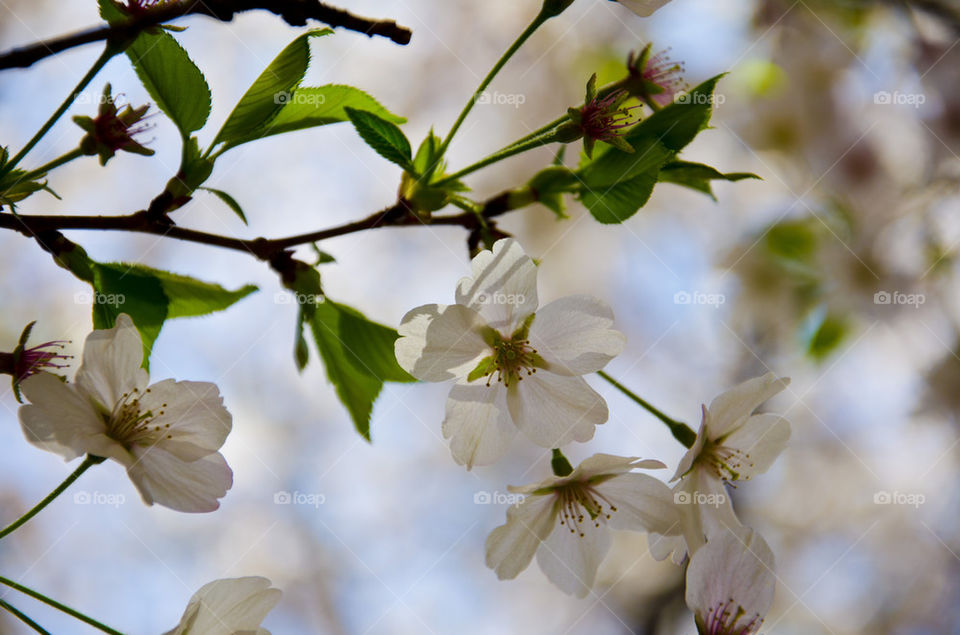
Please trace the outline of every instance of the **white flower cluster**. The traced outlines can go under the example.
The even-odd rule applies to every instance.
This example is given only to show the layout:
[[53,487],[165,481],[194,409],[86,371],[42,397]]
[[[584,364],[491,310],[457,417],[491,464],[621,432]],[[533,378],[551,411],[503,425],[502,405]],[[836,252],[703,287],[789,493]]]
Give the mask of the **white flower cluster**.
[[[771,603],[774,591],[773,556],[763,539],[737,519],[724,485],[764,472],[785,448],[790,432],[789,422],[774,414],[752,414],[758,406],[785,388],[789,381],[771,374],[742,383],[703,407],[703,419],[695,441],[676,470],[673,491],[661,481],[633,470],[667,467],[658,461],[596,453],[574,469],[531,485],[508,488],[522,498],[508,509],[506,523],[492,531],[486,543],[486,563],[502,579],[515,578],[535,557],[546,576],[564,592],[584,598],[592,589],[599,566],[611,547],[610,528],[649,532],[653,555],[681,563],[689,557],[686,598],[702,634],[756,633]],[[608,416],[607,404],[581,376],[598,371],[623,350],[625,337],[613,328],[613,313],[604,302],[584,295],[562,298],[538,308],[537,267],[515,239],[502,239],[472,259],[472,275],[459,280],[453,305],[426,305],[413,309],[402,318],[395,350],[400,365],[418,379],[435,382],[453,380],[442,426],[455,462],[467,466],[492,464],[503,456],[518,430],[533,443],[551,449],[589,440]],[[515,303],[482,302],[489,297],[518,297]]]

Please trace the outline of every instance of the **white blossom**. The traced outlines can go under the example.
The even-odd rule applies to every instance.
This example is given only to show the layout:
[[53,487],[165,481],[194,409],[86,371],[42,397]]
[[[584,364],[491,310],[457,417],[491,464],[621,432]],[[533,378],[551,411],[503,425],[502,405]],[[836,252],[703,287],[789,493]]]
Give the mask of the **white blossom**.
[[760,535],[748,528],[744,533],[722,532],[712,537],[692,557],[687,570],[685,599],[688,606],[694,613],[699,635],[750,635],[758,632],[772,603],[775,590],[774,557],[769,547]]
[[535,554],[541,569],[554,584],[566,593],[584,597],[593,586],[597,571],[611,545],[610,529],[645,531],[669,534],[679,531],[677,513],[668,487],[651,476],[632,472],[636,468],[664,468],[660,461],[596,454],[584,461],[568,476],[550,478],[532,485],[509,488],[511,492],[525,496],[524,500],[508,509],[506,523],[492,531],[486,542],[486,563],[502,579],[512,579],[527,567]]
[[113,459],[124,466],[146,505],[156,503],[183,512],[207,512],[218,509],[220,499],[232,485],[232,472],[219,451],[232,427],[231,416],[224,407],[217,385],[205,382],[163,380],[148,387],[148,373],[142,368],[143,352],[141,338],[129,316],[121,313],[113,328],[93,331],[86,339],[82,363],[72,384],[44,371],[29,377],[21,383],[22,391],[30,403],[19,408],[19,416],[26,439],[35,446],[61,455],[68,461],[86,454]]
[[270,635],[268,631],[260,627],[261,623],[278,602],[282,594],[280,590],[271,587],[271,581],[263,577],[243,577],[217,580],[202,586],[191,598],[177,627],[163,635]]
[[447,400],[443,431],[456,461],[467,466],[490,464],[502,457],[518,429],[541,447],[556,448],[573,441],[583,442],[593,437],[595,426],[608,420],[607,404],[580,376],[598,371],[623,350],[625,336],[612,328],[614,315],[606,304],[590,296],[568,296],[538,309],[536,266],[514,239],[501,239],[489,250],[481,251],[472,261],[472,276],[459,280],[454,305],[426,305],[411,310],[402,318],[395,350],[399,364],[416,378],[434,382],[456,380]]

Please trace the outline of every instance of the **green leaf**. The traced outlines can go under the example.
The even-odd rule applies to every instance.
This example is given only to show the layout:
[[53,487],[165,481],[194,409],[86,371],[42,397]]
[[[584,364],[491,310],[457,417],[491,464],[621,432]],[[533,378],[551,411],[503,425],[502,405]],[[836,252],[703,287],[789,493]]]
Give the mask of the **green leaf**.
[[648,200],[657,181],[656,170],[641,174],[629,180],[622,181],[602,189],[585,189],[581,191],[580,196],[581,201],[598,221],[605,224],[621,223],[637,212]]
[[401,129],[393,123],[371,113],[347,107],[346,112],[361,138],[380,155],[408,171],[413,171],[411,145]]
[[75,276],[91,285],[93,294],[78,294],[74,299],[78,302],[88,302],[92,304],[93,324],[95,329],[111,328],[121,313],[129,314],[141,335],[144,348],[144,367],[148,363],[153,344],[166,320],[174,318],[200,316],[225,309],[257,289],[253,284],[232,291],[215,284],[137,264],[111,263],[100,263],[90,259],[81,247],[75,246],[71,251],[59,255],[58,263],[73,272]]
[[201,187],[200,189],[207,191],[215,195],[229,207],[233,212],[237,214],[244,224],[248,224],[247,218],[238,202],[230,195],[224,191],[218,189],[206,187]]
[[338,397],[350,414],[356,429],[365,439],[370,440],[370,421],[373,405],[383,386],[383,381],[362,369],[351,360],[345,349],[340,334],[340,319],[342,314],[331,304],[324,303],[316,305],[314,309],[308,312],[309,324],[318,350],[325,366],[327,377],[334,386]]
[[731,173],[722,173],[712,167],[703,164],[680,161],[675,161],[666,165],[661,169],[658,181],[663,182],[669,182],[696,190],[704,193],[716,200],[712,190],[711,180],[724,180],[733,182],[745,179],[761,179],[756,174],[739,172]]
[[579,199],[599,222],[607,224],[623,222],[639,210],[648,200],[656,183],[661,166],[674,157],[675,152],[663,145],[657,138],[644,136],[628,140],[634,149],[633,154],[612,148],[598,156],[578,172],[580,182]]
[[442,140],[431,129],[428,135],[421,143],[413,160],[413,170],[416,175],[422,175],[432,168],[440,167],[432,165],[436,159],[437,152],[442,144]]
[[250,137],[250,131],[261,129],[284,107],[287,100],[303,79],[310,62],[310,53],[309,42],[310,38],[332,34],[332,30],[324,28],[312,30],[302,34],[285,47],[255,81],[241,98],[214,139],[213,145],[224,142],[231,146],[258,137]]
[[563,200],[563,194],[577,192],[580,185],[579,179],[574,171],[561,165],[552,165],[540,171],[529,181],[528,186],[533,193],[535,199],[555,213],[558,219],[568,218]]
[[675,101],[655,113],[630,130],[625,136],[628,141],[642,137],[656,137],[665,146],[673,151],[678,152],[691,142],[699,132],[708,127],[711,116],[715,89],[722,74],[707,80],[688,92],[677,97]]
[[301,267],[288,285],[300,297],[315,298],[319,301],[301,304],[294,350],[297,367],[302,370],[307,362],[308,350],[303,335],[303,326],[308,325],[326,369],[327,377],[333,385],[340,400],[347,409],[357,430],[365,439],[370,440],[370,417],[374,403],[385,381],[407,382],[414,380],[397,365],[394,355],[394,345],[398,335],[395,330],[369,320],[361,313],[349,307],[325,299],[320,284],[320,276],[312,267]]
[[849,320],[843,316],[828,312],[824,312],[814,316],[821,318],[808,342],[807,352],[810,357],[818,361],[822,361],[837,349],[850,333],[851,327]]
[[361,90],[350,86],[338,85],[328,85],[319,87],[300,87],[293,91],[283,105],[272,118],[256,129],[249,131],[246,137],[236,138],[228,143],[226,147],[233,147],[252,140],[293,131],[335,123],[349,121],[345,108],[349,107],[359,110],[373,113],[391,122],[402,123],[407,119],[394,115],[368,94]]
[[361,313],[347,306],[328,302],[340,311],[340,339],[350,360],[359,369],[384,381],[405,382],[417,381],[397,364],[394,349],[395,343],[399,336],[395,329],[370,321]]
[[127,48],[126,52],[144,86],[157,105],[177,126],[185,138],[192,132],[203,127],[209,115],[211,107],[211,92],[202,73],[175,39],[165,31],[150,32],[145,31]]

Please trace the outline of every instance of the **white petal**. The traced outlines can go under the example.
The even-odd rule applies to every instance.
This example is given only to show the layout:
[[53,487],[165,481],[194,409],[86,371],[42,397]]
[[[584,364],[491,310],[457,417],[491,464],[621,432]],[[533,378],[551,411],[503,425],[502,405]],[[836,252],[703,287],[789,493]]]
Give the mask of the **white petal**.
[[695,554],[710,537],[720,534],[734,532],[742,532],[746,529],[740,522],[734,511],[731,499],[722,481],[699,467],[682,479],[673,489],[674,501],[680,514],[681,528],[686,544],[686,549]]
[[476,311],[460,305],[439,305],[433,304],[415,308],[404,316],[398,329],[400,337],[395,344],[395,355],[401,367],[418,379],[433,382],[465,377],[474,369],[482,358],[490,354],[491,350],[483,338],[483,330],[487,327],[482,317]]
[[493,530],[488,537],[486,543],[486,566],[495,570],[499,579],[513,579],[528,566],[541,542],[554,530],[557,520],[556,498],[552,495],[544,496],[529,496],[520,503],[507,509],[507,522]]
[[544,574],[559,588],[566,593],[581,597],[585,597],[593,587],[598,569],[609,549],[612,541],[609,530],[602,521],[597,525],[587,516],[573,528],[564,525],[558,526],[537,550],[537,561]]
[[[722,632],[755,632],[772,604],[775,589],[774,558],[769,547],[760,535],[749,529],[744,535],[728,532],[712,537],[706,545],[692,556],[687,572],[686,601],[689,607],[702,622],[717,612],[726,609],[732,614],[722,623],[728,628]],[[744,615],[734,622],[738,608],[743,608]],[[756,630],[745,630],[752,619]]]
[[748,380],[719,395],[712,401],[708,410],[708,427],[710,439],[716,439],[743,423],[748,416],[760,405],[786,388],[790,381],[789,378],[778,378],[771,372],[766,375]]
[[671,0],[618,0],[622,4],[638,15],[644,17],[650,16],[657,10],[667,4]]
[[509,238],[495,242],[492,251],[484,250],[472,259],[472,276],[463,278],[458,283],[456,295],[457,304],[465,305],[479,312],[490,326],[509,336],[525,318],[534,312],[538,305],[536,280],[538,271],[535,264],[525,253],[523,249],[515,239]]
[[156,446],[151,448],[136,448],[137,461],[128,468],[128,474],[147,505],[156,503],[175,510],[192,513],[211,512],[219,507],[218,499],[223,497],[232,485],[233,473],[220,453],[212,453],[197,461],[186,462]]
[[624,473],[604,481],[593,487],[595,491],[610,501],[617,509],[607,522],[612,529],[654,532],[662,535],[679,534],[681,530],[680,517],[673,500],[673,493],[664,483],[646,474],[632,473]]
[[662,462],[650,459],[640,459],[636,457],[624,457],[602,453],[596,453],[581,462],[570,476],[570,480],[582,480],[599,475],[613,475],[631,471],[636,468],[645,469],[661,469],[666,467]]
[[[102,456],[110,456],[115,451],[123,451],[117,444],[105,436],[105,426],[100,416],[87,398],[52,374],[43,372],[29,377],[22,382],[21,389],[24,395],[31,403],[20,407],[19,417],[23,431],[28,441],[36,447],[59,454],[68,461],[90,452]],[[117,447],[112,450],[108,449],[109,445]]]
[[672,555],[672,561],[678,565],[682,565],[687,553],[686,543],[682,535],[674,536],[667,536],[650,532],[647,537],[648,541],[648,546],[651,556],[656,560],[660,561],[664,560]]
[[223,407],[223,401],[217,386],[210,382],[176,381],[168,379],[153,385],[140,401],[142,411],[152,411],[155,415],[152,424],[163,427],[169,425],[159,445],[184,461],[194,461],[218,450],[223,444],[232,426],[231,414]]
[[484,384],[457,384],[451,389],[446,405],[446,412],[442,427],[444,438],[450,439],[451,451],[456,462],[470,469],[475,465],[488,465],[494,463],[504,455],[516,433],[517,429],[513,423],[506,405],[505,390],[498,383],[488,387]]
[[598,299],[583,295],[565,297],[550,303],[538,310],[529,334],[531,344],[548,363],[552,372],[570,375],[582,375],[595,372],[601,369],[613,358],[621,353],[626,343],[625,335],[611,328],[614,321],[610,307]]
[[105,409],[110,410],[119,402],[123,394],[137,388],[142,390],[147,384],[147,372],[141,368],[143,357],[143,350],[140,336],[129,316],[122,314],[117,317],[114,328],[92,331],[86,339],[83,352],[83,361],[76,374],[75,383],[81,390],[101,404]]
[[240,578],[217,580],[204,585],[192,596],[177,628],[170,632],[171,635],[233,635],[237,633],[263,633],[260,624],[279,601],[282,593],[279,589],[271,588],[271,582],[265,577],[244,577]]
[[536,444],[548,448],[557,448],[574,441],[585,442],[593,437],[595,426],[604,423],[608,417],[607,403],[580,376],[561,376],[548,372],[540,371],[509,387],[507,394],[507,403],[514,422],[521,431]]
[[767,413],[752,416],[741,426],[733,430],[722,442],[725,447],[737,450],[737,459],[730,459],[731,466],[738,474],[738,478],[733,480],[744,480],[765,472],[786,447],[791,433],[790,424],[786,419],[776,414]]
[[680,461],[677,469],[671,481],[679,479],[691,469],[704,447],[707,440],[707,413],[705,405],[703,408],[703,417],[696,437],[694,443],[683,456]]

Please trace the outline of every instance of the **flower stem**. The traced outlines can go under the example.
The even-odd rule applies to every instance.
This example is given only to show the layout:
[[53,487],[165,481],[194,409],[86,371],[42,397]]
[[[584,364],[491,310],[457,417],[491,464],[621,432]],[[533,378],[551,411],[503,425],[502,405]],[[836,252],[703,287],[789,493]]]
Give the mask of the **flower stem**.
[[553,133],[531,139],[523,143],[510,146],[499,151],[469,166],[434,183],[433,186],[437,187],[455,181],[461,177],[481,169],[487,166],[513,156],[527,151],[557,141]]
[[25,614],[20,611],[8,603],[1,599],[0,600],[0,608],[2,608],[16,617],[36,632],[46,635],[50,635],[50,633]]
[[121,50],[109,43],[103,52],[66,98],[60,106],[38,131],[17,154],[3,168],[0,176],[12,170],[52,127],[73,103],[76,98],[86,87],[109,60]]
[[105,633],[112,635],[122,635],[122,633],[103,624],[98,621],[55,600],[37,591],[19,584],[7,578],[0,576],[0,583],[25,594],[48,605],[85,623]]
[[565,477],[569,475],[573,472],[573,468],[569,461],[559,448],[554,448],[552,451],[551,467],[555,476],[560,477]]
[[21,178],[21,180],[30,180],[50,171],[75,159],[83,155],[83,152],[79,147],[37,168],[30,171]]
[[46,497],[25,514],[9,525],[0,531],[0,540],[17,529],[28,521],[42,510],[62,493],[88,469],[92,466],[103,462],[106,458],[88,455],[77,469],[71,474],[54,490]]
[[627,388],[605,372],[601,370],[597,374],[638,404],[666,424],[674,437],[687,448],[692,447],[696,438],[696,433],[688,426],[684,423],[671,418],[642,398]]
[[494,65],[478,86],[469,100],[465,105],[438,151],[437,157],[443,156],[452,139],[474,106],[479,97],[503,67],[509,60],[529,38],[550,16],[541,12],[526,28]]

